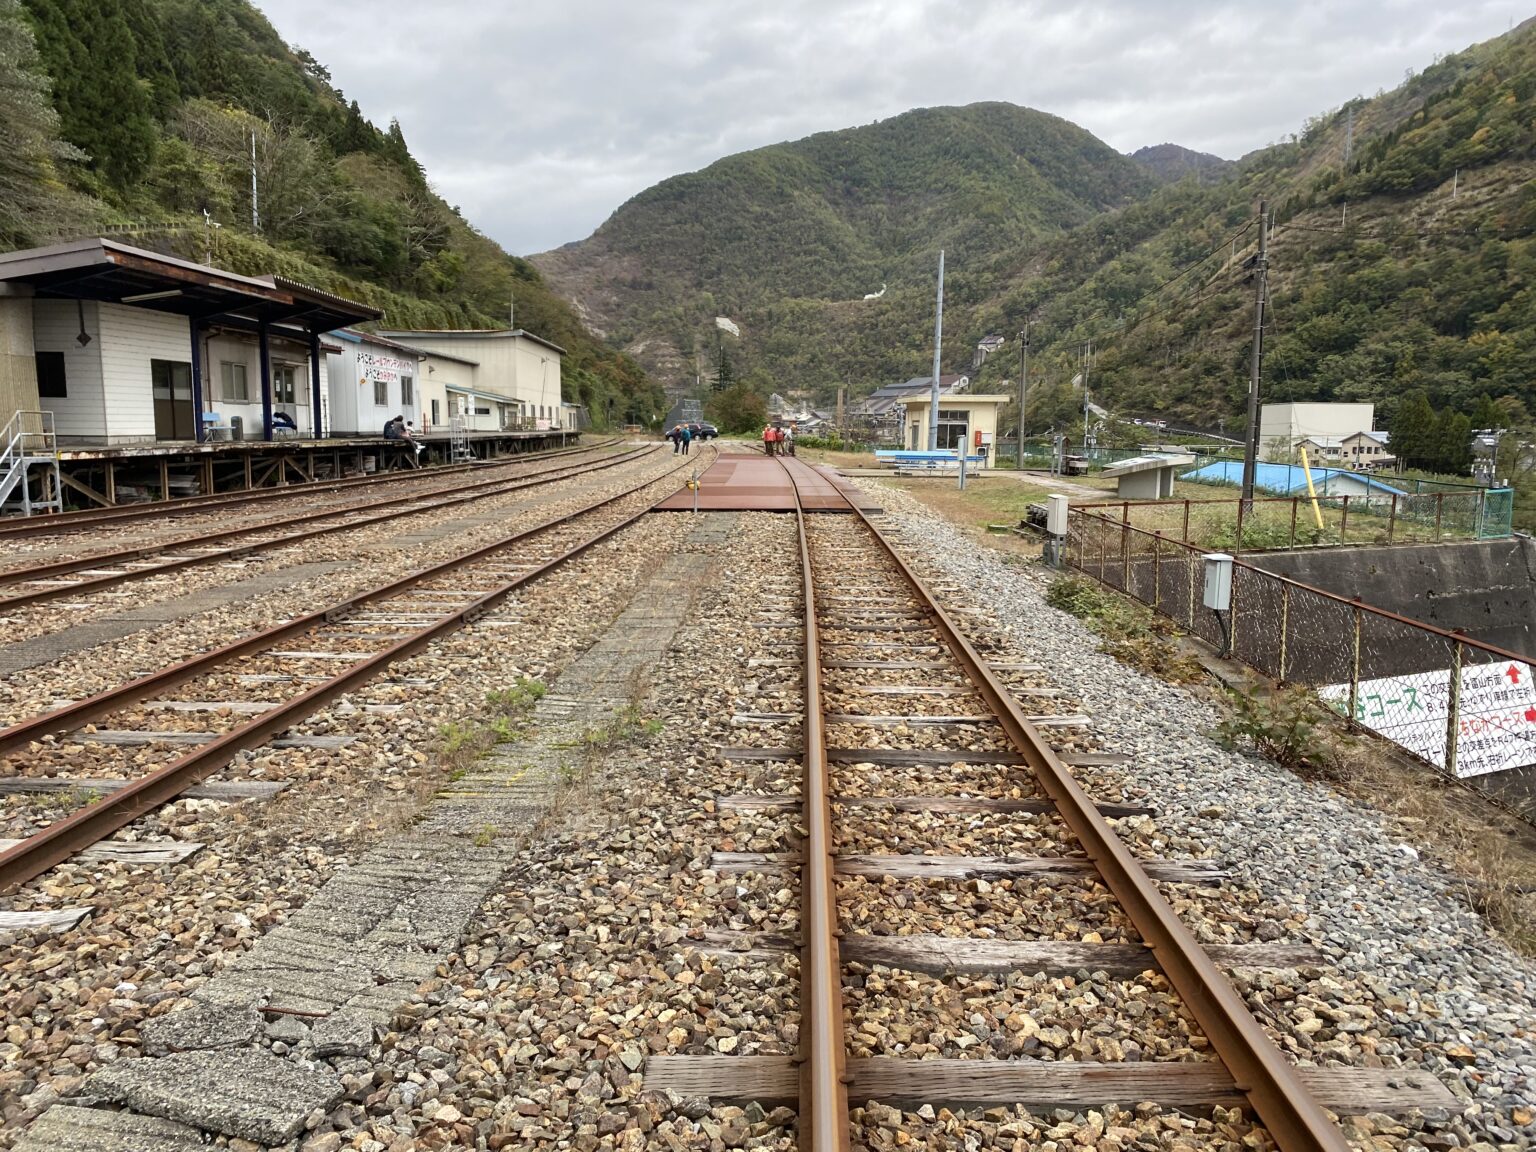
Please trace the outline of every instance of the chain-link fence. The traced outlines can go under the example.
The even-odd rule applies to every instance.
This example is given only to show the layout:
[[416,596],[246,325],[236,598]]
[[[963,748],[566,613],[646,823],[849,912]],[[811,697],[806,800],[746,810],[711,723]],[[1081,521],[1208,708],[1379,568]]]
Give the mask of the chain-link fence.
[[1081,512],[1203,548],[1232,552],[1345,544],[1433,543],[1446,540],[1503,538],[1512,531],[1513,494],[1509,489],[1469,490],[1384,495],[1318,496],[1316,504],[1308,497],[1257,498],[1250,502],[1238,500],[1129,501],[1085,503],[1074,507]]
[[1354,726],[1372,729],[1450,775],[1473,777],[1536,764],[1536,689],[1526,657],[1265,571],[1241,560],[1234,560],[1230,609],[1220,615],[1204,606],[1204,569],[1208,548],[1100,515],[1091,506],[1070,509],[1066,564],[1150,606],[1191,633],[1276,680],[1308,687]]

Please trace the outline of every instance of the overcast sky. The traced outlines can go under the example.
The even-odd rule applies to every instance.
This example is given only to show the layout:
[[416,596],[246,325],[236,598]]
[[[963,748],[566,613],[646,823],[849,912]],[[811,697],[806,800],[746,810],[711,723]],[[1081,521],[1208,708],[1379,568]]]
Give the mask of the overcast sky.
[[1530,13],[1529,0],[1303,0],[1265,4],[1196,0],[1105,0],[1072,4],[1004,0],[457,0],[255,0],[289,42],[310,50],[332,73],[333,80],[381,128],[394,116],[438,191],[513,253],[529,254],[588,236],[621,202],[669,175],[697,169],[726,154],[888,117],[915,107],[1004,100],[1064,116],[1123,151],[1167,141],[1233,158],[1298,130],[1305,118],[1402,81],[1405,71],[1503,32]]

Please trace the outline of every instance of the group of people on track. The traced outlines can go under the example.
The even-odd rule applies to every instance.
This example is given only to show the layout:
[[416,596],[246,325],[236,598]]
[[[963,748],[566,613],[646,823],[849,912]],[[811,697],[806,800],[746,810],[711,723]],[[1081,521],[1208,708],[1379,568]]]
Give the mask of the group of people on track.
[[762,435],[765,452],[768,456],[782,455],[795,456],[795,439],[793,426],[784,426],[771,424],[765,426]]
[[666,438],[673,443],[674,454],[690,454],[691,443],[694,438],[693,430],[689,424],[677,424],[666,433]]

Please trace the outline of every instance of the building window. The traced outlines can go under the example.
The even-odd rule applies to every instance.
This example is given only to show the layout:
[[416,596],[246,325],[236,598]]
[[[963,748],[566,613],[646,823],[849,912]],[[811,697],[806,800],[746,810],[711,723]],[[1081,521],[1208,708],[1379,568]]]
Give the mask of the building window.
[[439,400],[433,397],[430,402],[431,421],[434,426],[441,422],[439,406]]
[[220,363],[221,387],[221,400],[228,402],[249,402],[246,364],[224,361]]
[[946,410],[941,408],[938,415],[937,446],[939,450],[954,450],[957,446],[965,445],[969,422],[969,412],[965,410]]
[[413,392],[413,377],[407,376],[401,377],[401,403],[402,407],[410,407],[414,405]]
[[388,397],[388,388],[387,381],[375,379],[373,383],[374,403],[375,407],[387,407],[389,402]]
[[291,366],[280,366],[273,369],[273,399],[275,404],[295,405],[296,400],[296,369]]
[[67,398],[65,363],[64,352],[37,352],[35,356],[38,393],[41,398]]

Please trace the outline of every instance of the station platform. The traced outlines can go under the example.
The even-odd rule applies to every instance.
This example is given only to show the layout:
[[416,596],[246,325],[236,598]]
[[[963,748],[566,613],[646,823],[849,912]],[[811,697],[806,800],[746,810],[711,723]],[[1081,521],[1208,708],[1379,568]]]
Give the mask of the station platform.
[[[406,442],[375,436],[201,442],[173,441],[124,444],[59,444],[56,456],[66,503],[75,507],[104,507],[329,480],[373,473],[408,472],[433,465],[453,463],[451,437],[444,431],[417,436],[423,448],[419,454]],[[546,451],[579,445],[581,433],[573,430],[469,431],[466,447],[474,461],[488,462],[524,453]]]
[[[865,495],[828,465],[813,466],[794,458],[771,458],[755,453],[722,453],[715,463],[703,473],[698,498],[699,511],[751,511],[794,512],[796,505],[794,488],[799,487],[801,504],[807,512],[851,512],[855,505],[868,512],[878,512]],[[685,487],[657,504],[654,511],[693,511],[695,493]]]

